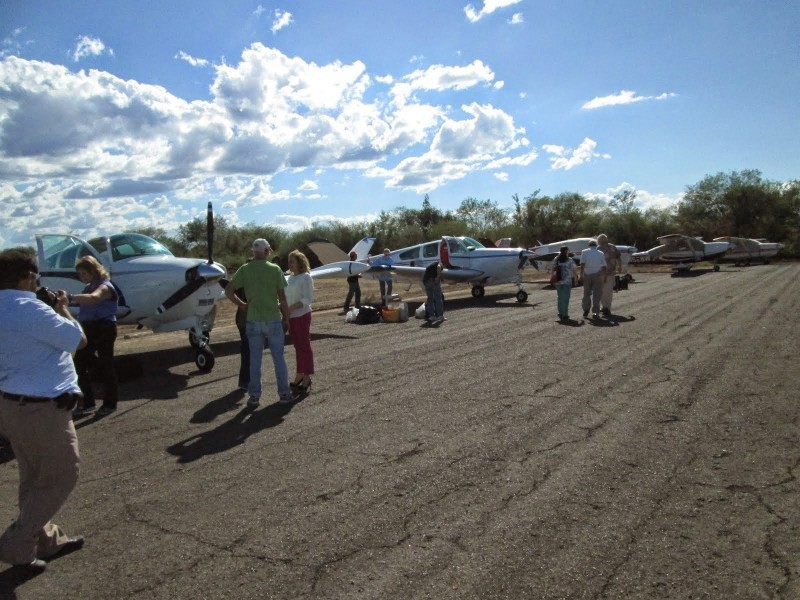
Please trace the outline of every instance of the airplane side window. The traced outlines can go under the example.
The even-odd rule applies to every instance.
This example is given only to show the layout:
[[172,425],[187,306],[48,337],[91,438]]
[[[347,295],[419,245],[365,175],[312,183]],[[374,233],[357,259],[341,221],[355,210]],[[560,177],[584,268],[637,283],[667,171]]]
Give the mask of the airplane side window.
[[419,248],[415,247],[404,252],[400,253],[398,257],[400,261],[405,261],[414,260],[418,258],[419,254]]
[[435,242],[430,244],[426,244],[423,248],[423,258],[434,258],[438,256],[438,248],[439,242]]

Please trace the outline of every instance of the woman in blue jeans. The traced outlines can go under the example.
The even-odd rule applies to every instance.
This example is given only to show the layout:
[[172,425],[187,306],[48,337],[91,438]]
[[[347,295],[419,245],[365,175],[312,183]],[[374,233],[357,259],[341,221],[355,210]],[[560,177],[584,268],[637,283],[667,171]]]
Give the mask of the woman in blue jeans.
[[561,246],[559,255],[553,260],[552,273],[556,275],[557,279],[555,286],[557,291],[557,303],[559,319],[564,322],[569,319],[569,304],[571,292],[576,275],[576,267],[573,259],[568,254],[569,250],[568,246]]

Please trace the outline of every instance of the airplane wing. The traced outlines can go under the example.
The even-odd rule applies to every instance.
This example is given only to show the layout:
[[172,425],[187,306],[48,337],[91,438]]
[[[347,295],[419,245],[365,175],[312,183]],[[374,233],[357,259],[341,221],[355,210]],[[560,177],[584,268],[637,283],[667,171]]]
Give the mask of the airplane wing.
[[[365,275],[371,278],[377,278],[383,275],[389,274],[393,279],[397,279],[409,281],[415,281],[421,284],[425,271],[425,267],[421,267],[401,265],[395,265],[391,267],[375,266],[369,268]],[[477,280],[484,276],[484,272],[479,270],[470,269],[444,268],[441,275],[443,281],[453,283]]]
[[324,265],[311,270],[310,275],[314,278],[337,277],[346,277],[358,274],[363,273],[371,268],[368,264],[355,261],[345,260]]

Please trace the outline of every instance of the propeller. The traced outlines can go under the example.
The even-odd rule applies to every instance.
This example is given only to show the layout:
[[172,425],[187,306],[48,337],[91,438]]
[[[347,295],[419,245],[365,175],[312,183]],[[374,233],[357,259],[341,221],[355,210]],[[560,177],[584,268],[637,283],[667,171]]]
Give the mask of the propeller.
[[522,270],[524,268],[525,264],[529,259],[531,255],[524,250],[520,250],[519,255],[519,259],[518,270]]
[[207,207],[207,246],[208,264],[213,264],[213,253],[214,231],[213,208],[210,200]]
[[226,273],[216,265],[213,259],[213,247],[214,227],[212,203],[209,200],[207,210],[207,237],[208,259],[207,263],[202,263],[195,266],[188,270],[186,274],[187,283],[166,299],[156,310],[156,314],[162,314],[190,296],[204,285],[207,281],[223,277]]

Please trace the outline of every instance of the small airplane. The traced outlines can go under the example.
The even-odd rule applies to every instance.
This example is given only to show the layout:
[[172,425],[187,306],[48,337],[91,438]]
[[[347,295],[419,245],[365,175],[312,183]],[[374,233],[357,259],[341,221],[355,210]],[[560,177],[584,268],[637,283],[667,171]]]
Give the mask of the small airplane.
[[485,286],[512,283],[518,287],[516,298],[518,302],[526,302],[528,295],[521,285],[521,272],[531,255],[529,250],[522,248],[509,248],[487,247],[471,237],[442,236],[440,240],[432,241],[396,250],[389,254],[394,263],[393,267],[372,266],[363,276],[375,279],[388,272],[395,281],[421,284],[425,268],[438,259],[442,264],[442,282],[451,284],[465,283],[470,285],[472,296],[477,299],[485,295]]
[[228,273],[224,266],[213,260],[213,210],[209,201],[207,214],[208,260],[176,257],[164,246],[150,237],[135,233],[124,233],[85,240],[76,236],[61,234],[36,234],[37,253],[42,285],[55,289],[62,289],[70,293],[80,293],[83,288],[75,270],[76,261],[87,254],[93,256],[106,268],[122,299],[117,314],[118,323],[150,328],[156,333],[189,329],[189,342],[196,350],[195,364],[200,370],[210,371],[214,364],[214,356],[209,346],[209,333],[213,327],[216,314],[216,303],[224,298],[223,289],[216,283]]
[[[585,237],[560,241],[545,245],[538,245],[531,248],[533,255],[531,260],[537,270],[544,271],[549,271],[554,258],[559,255],[561,246],[567,246],[576,264],[580,265],[580,253],[589,246],[590,241],[596,241],[596,238],[590,237]],[[621,245],[613,244],[620,251],[623,273],[627,274],[628,266],[634,253],[638,252],[638,248],[634,246]]]
[[658,263],[671,264],[674,271],[679,272],[688,271],[694,263],[702,261],[712,261],[714,272],[719,270],[718,260],[734,245],[727,241],[719,241],[705,242],[700,238],[677,234],[671,234],[656,238],[662,244],[646,251],[633,253],[630,262],[635,264],[650,263]]
[[774,243],[768,242],[764,239],[751,239],[729,236],[714,238],[714,242],[729,242],[734,246],[724,254],[719,260],[722,262],[732,262],[738,265],[748,265],[752,262],[762,262],[767,265],[770,259],[774,257],[785,246],[780,243]]

